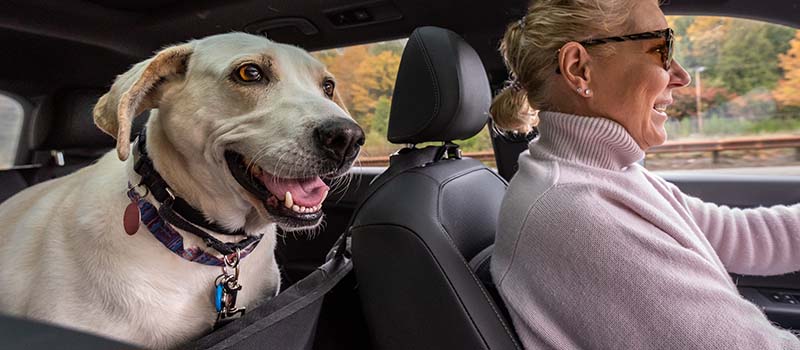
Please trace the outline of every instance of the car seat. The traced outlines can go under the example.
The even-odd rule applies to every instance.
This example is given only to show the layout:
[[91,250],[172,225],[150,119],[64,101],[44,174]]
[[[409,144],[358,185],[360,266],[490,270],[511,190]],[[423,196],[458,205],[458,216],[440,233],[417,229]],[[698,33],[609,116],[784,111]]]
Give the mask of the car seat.
[[[468,262],[484,251],[475,267],[488,260],[486,255],[493,243],[498,213],[507,184],[498,174],[477,160],[462,157],[458,146],[451,141],[470,138],[480,132],[486,123],[491,97],[487,75],[476,52],[454,32],[437,27],[422,27],[412,32],[402,56],[391,107],[388,137],[393,144],[410,144],[391,157],[389,168],[374,180],[354,215],[351,227],[353,257],[359,293],[373,344],[380,349],[519,349],[519,344],[499,301],[494,299],[470,267]],[[414,146],[426,142],[440,142],[440,144],[421,148]]]

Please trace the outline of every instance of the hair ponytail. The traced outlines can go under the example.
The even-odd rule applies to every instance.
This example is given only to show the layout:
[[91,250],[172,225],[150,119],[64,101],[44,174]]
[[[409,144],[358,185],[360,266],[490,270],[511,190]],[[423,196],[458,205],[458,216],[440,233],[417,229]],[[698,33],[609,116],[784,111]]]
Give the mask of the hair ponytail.
[[531,107],[528,102],[527,93],[523,90],[513,85],[509,85],[499,92],[493,99],[490,109],[490,114],[496,126],[501,130],[514,132],[527,133],[531,131],[533,119],[533,115]]

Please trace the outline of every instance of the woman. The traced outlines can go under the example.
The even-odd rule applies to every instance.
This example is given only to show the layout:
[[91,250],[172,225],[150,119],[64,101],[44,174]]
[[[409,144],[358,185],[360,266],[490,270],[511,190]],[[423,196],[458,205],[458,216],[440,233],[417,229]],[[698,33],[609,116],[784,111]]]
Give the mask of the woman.
[[519,171],[509,186],[502,210],[491,272],[526,348],[599,349],[800,349],[800,342],[792,333],[774,327],[757,307],[741,297],[728,274],[773,275],[800,270],[800,205],[740,210],[712,204],[687,195],[637,164],[648,148],[665,142],[665,110],[672,102],[672,91],[690,84],[688,73],[671,58],[672,33],[655,0],[536,0],[524,18],[510,25],[500,46],[513,81],[493,102],[492,114],[498,127],[525,132],[531,123],[530,110],[538,110],[540,136],[519,159]]

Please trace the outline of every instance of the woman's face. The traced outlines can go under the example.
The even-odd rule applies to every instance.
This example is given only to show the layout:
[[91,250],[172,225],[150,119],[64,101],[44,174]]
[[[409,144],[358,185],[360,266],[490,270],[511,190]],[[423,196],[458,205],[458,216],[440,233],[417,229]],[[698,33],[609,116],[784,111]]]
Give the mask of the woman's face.
[[[674,60],[668,72],[664,68],[659,49],[664,49],[665,39],[618,42],[604,45],[614,45],[614,53],[608,56],[598,58],[591,64],[593,73],[588,85],[592,92],[592,97],[587,100],[589,111],[593,115],[609,118],[624,126],[643,150],[664,143],[667,137],[664,126],[668,117],[664,110],[673,102],[672,90],[689,85],[690,79],[688,73]],[[622,35],[660,30],[668,27],[665,17],[655,1],[638,1],[631,12],[631,20],[633,31]]]

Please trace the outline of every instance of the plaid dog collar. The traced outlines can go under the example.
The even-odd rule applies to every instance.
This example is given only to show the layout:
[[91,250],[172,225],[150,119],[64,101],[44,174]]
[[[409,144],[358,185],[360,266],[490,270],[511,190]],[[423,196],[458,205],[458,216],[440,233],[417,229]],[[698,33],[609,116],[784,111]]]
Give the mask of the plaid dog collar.
[[[207,253],[197,247],[189,248],[185,248],[183,242],[183,237],[165,220],[159,214],[158,209],[153,205],[143,198],[136,192],[134,187],[129,184],[128,197],[138,208],[140,222],[145,224],[154,237],[167,248],[177,255],[186,260],[210,266],[225,266],[223,259]],[[243,258],[253,251],[260,241],[262,236],[255,237],[251,236],[232,245],[241,247],[239,258]]]

